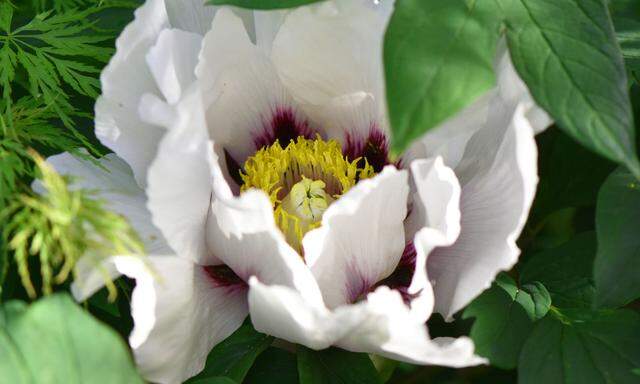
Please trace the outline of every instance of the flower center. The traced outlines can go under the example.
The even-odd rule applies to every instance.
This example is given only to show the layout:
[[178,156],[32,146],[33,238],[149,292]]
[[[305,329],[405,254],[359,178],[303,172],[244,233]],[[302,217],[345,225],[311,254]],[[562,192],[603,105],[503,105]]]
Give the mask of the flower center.
[[255,187],[267,193],[273,206],[276,223],[282,231],[290,245],[302,253],[301,242],[305,234],[310,230],[320,226],[322,215],[332,202],[356,184],[358,180],[372,176],[376,173],[366,160],[361,165],[360,158],[350,161],[342,152],[340,144],[334,140],[325,141],[318,137],[314,140],[299,137],[283,148],[278,141],[268,146],[263,147],[245,161],[241,175],[242,181],[241,192]]

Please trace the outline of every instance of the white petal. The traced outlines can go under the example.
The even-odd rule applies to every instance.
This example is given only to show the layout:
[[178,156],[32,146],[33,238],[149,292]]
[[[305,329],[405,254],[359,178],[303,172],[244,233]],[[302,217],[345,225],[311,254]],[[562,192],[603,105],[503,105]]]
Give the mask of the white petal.
[[429,257],[427,269],[434,284],[437,311],[447,317],[451,316],[489,286],[497,273],[510,268],[516,263],[520,251],[515,243],[524,225],[534,196],[537,183],[537,153],[533,130],[525,115],[527,108],[520,104],[514,111],[503,108],[492,108],[488,126],[476,132],[469,142],[464,155],[456,169],[462,188],[460,207],[462,215],[460,236],[451,247],[437,248]]
[[257,190],[246,191],[238,197],[233,196],[218,166],[215,173],[215,195],[212,202],[211,211],[207,225],[207,242],[213,255],[218,258],[235,271],[235,273],[246,281],[252,276],[256,276],[265,284],[275,284],[294,288],[311,302],[321,302],[321,294],[310,271],[296,251],[289,245],[275,223],[271,203],[264,192]]
[[497,96],[497,90],[494,89],[488,92],[463,110],[449,119],[439,126],[431,130],[421,138],[415,141],[403,156],[403,161],[410,163],[415,159],[439,156],[443,158],[446,165],[450,167],[455,168],[462,157],[467,143],[471,136],[486,123],[490,104],[493,103]]
[[75,300],[79,302],[85,301],[98,291],[105,286],[105,282],[109,280],[113,281],[120,276],[120,273],[110,259],[108,262],[102,262],[105,260],[97,260],[91,257],[83,257],[78,260],[74,267],[74,278],[71,287],[71,292]]
[[381,287],[368,295],[366,301],[350,306],[339,308],[335,312],[346,311],[353,313],[366,314],[364,321],[344,338],[338,342],[337,346],[356,352],[373,353],[397,360],[413,363],[440,365],[454,367],[464,367],[486,363],[486,360],[474,355],[474,346],[472,341],[466,337],[455,339],[450,338],[430,339],[424,322],[417,319],[411,314],[398,292],[391,290],[386,287]]
[[195,70],[197,63],[202,40],[202,36],[196,34],[174,29],[166,29],[161,32],[155,45],[151,48],[146,56],[146,60],[158,86],[168,103],[173,104],[177,103],[182,93],[192,84],[195,79]]
[[204,0],[164,0],[166,3],[166,8],[171,26],[178,29],[189,32],[196,33],[202,36],[208,31],[216,11],[217,7],[207,6]]
[[275,39],[272,50],[272,57],[286,85],[291,91],[296,99],[305,104],[319,105],[328,103],[332,98],[356,92],[372,93],[377,101],[383,100],[382,39],[391,10],[389,6],[373,6],[371,1],[330,1],[316,6],[298,8],[288,14]]
[[307,233],[303,239],[305,257],[313,272],[322,291],[325,301],[330,308],[343,304],[352,302],[359,296],[365,293],[378,282],[391,274],[400,260],[405,244],[403,224],[407,211],[408,179],[406,171],[398,171],[392,166],[387,166],[382,172],[371,179],[363,180],[332,204],[324,213],[321,227]]
[[496,114],[496,108],[513,111],[518,105],[522,105],[525,110],[525,114],[535,133],[539,133],[551,125],[552,121],[546,112],[536,105],[525,84],[519,77],[511,61],[505,40],[501,40],[499,44],[495,65],[494,65],[497,78],[497,84],[495,88],[436,128],[431,130],[415,143],[407,152],[404,157],[410,161],[417,158],[443,156],[446,165],[455,169],[462,157],[469,139],[478,130],[492,123],[488,119]]
[[205,37],[200,62],[197,69],[197,75],[202,85],[207,113],[207,120],[212,137],[217,146],[228,151],[237,162],[242,163],[256,148],[254,139],[270,126],[271,119],[281,110],[292,111],[296,121],[304,122],[304,118],[298,114],[269,59],[262,51],[251,42],[239,17],[227,9],[221,9],[216,15],[211,30]]
[[438,339],[430,340],[424,322],[417,319],[412,315],[399,294],[383,286],[367,296],[367,300],[351,305],[344,305],[330,311],[318,304],[312,304],[306,301],[295,291],[287,287],[262,285],[257,279],[251,279],[249,294],[250,315],[255,328],[260,331],[294,343],[301,344],[313,349],[323,349],[332,345],[356,352],[372,353],[407,362],[422,364],[435,364],[456,367],[461,367],[480,364],[486,361],[473,355],[473,343],[467,338],[443,340]]
[[270,54],[273,42],[283,22],[286,15],[290,11],[286,10],[279,10],[259,11],[253,11],[254,15],[256,38],[256,45],[262,49],[266,54]]
[[342,322],[335,321],[327,308],[321,303],[314,303],[306,299],[295,290],[284,286],[262,284],[254,277],[249,280],[250,287],[248,296],[251,320],[256,330],[266,333],[290,342],[301,344],[313,349],[323,349],[330,346],[352,328],[347,323],[357,323],[357,319],[353,316],[344,318]]
[[135,325],[129,339],[139,371],[149,381],[161,383],[179,383],[201,371],[205,364],[207,355],[215,345],[229,336],[241,325],[247,314],[246,288],[239,287],[219,286],[210,278],[202,267],[182,258],[170,256],[152,256],[144,260],[128,257],[119,257],[114,259],[114,263],[120,272],[136,280],[136,286],[131,297],[131,312]]
[[[109,154],[96,161],[99,165],[87,160],[79,159],[68,153],[48,157],[47,162],[51,164],[58,173],[73,177],[72,189],[82,188],[95,191],[97,197],[105,201],[107,208],[125,217],[140,237],[143,242],[148,253],[168,252],[168,247],[161,233],[152,223],[150,214],[146,207],[146,197],[143,190],[137,185],[130,168],[125,162],[114,154]],[[38,181],[33,187],[40,193],[44,193],[43,186]]]
[[457,179],[453,171],[444,165],[442,157],[427,159],[414,160],[411,164],[413,190],[411,204],[411,211],[405,223],[406,237],[412,238],[416,252],[416,262],[415,271],[407,293],[417,296],[411,301],[411,310],[418,318],[425,322],[431,314],[434,304],[433,290],[427,276],[429,272],[426,266],[428,256],[434,248],[451,245],[457,238],[460,232],[460,198],[461,190]]
[[498,89],[500,96],[505,102],[513,106],[519,104],[523,105],[524,110],[524,114],[532,127],[535,134],[542,132],[553,123],[549,115],[541,108],[536,105],[526,85],[516,71],[507,48],[506,40],[504,38],[499,41],[496,66]]
[[326,103],[318,106],[307,105],[301,106],[314,126],[321,126],[324,133],[329,138],[338,140],[345,147],[347,134],[356,139],[366,139],[373,128],[380,129],[383,133],[388,134],[388,126],[379,114],[377,102],[374,95],[363,91],[360,91],[335,97],[331,99]]
[[163,133],[162,129],[142,122],[138,116],[138,106],[141,96],[146,93],[158,93],[157,88],[145,61],[145,55],[154,43],[161,31],[169,26],[164,0],[149,0],[135,12],[135,20],[128,25],[116,41],[116,53],[101,75],[102,93],[95,106],[96,120],[95,132],[100,141],[115,152],[130,165],[139,184],[144,187],[146,180],[146,171],[156,152],[157,144]]
[[205,226],[210,204],[212,189],[212,164],[215,160],[212,144],[208,139],[200,95],[196,88],[192,88],[177,107],[177,116],[175,124],[167,133],[160,143],[157,156],[149,170],[147,193],[149,199],[148,204],[154,223],[162,232],[170,245],[179,256],[207,264],[215,264],[210,260],[205,239]]

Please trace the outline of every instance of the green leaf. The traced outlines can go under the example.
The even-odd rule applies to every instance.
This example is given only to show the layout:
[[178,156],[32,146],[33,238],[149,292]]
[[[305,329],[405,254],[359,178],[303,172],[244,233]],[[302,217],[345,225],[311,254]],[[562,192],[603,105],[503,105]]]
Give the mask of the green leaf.
[[0,377],[8,383],[139,383],[143,382],[136,372],[125,345],[115,332],[95,320],[75,304],[67,295],[57,294],[40,300],[30,306],[16,301],[6,303],[0,310]]
[[11,29],[11,24],[13,16],[14,11],[12,6],[8,2],[4,2],[0,4],[0,29],[4,30],[5,32],[9,32]]
[[190,382],[193,384],[238,384],[237,382],[227,377],[211,377],[209,378],[205,378]]
[[186,382],[187,383],[195,383],[203,379],[213,377],[224,376],[241,383],[256,359],[273,342],[273,337],[258,332],[250,325],[243,325],[228,338],[214,347],[208,356],[205,367],[201,373]]
[[613,172],[603,185],[599,193],[596,214],[596,227],[598,239],[598,249],[594,265],[594,273],[596,288],[596,296],[595,301],[597,306],[617,307],[623,305],[640,296],[640,182],[624,169],[620,168]]
[[[633,5],[629,3],[627,4],[616,4],[616,6],[612,6],[612,16],[618,41],[620,45],[627,69],[630,75],[631,79],[637,83],[640,83],[640,8],[637,3]],[[621,3],[619,0],[612,3]]]
[[640,315],[630,310],[601,311],[593,312],[580,309],[551,313],[537,324],[524,346],[520,355],[518,368],[519,384],[553,383],[562,384],[638,383],[638,376],[632,372],[640,366]]
[[25,71],[28,82],[27,91],[36,99],[41,99],[45,105],[55,111],[66,126],[73,127],[74,123],[71,117],[80,114],[73,101],[71,89],[78,95],[95,99],[99,92],[100,84],[97,78],[102,66],[111,56],[113,49],[104,44],[111,36],[95,29],[91,18],[100,8],[91,7],[82,11],[78,10],[56,13],[49,11],[39,14],[22,26],[0,34],[2,45],[0,52],[0,87],[4,89],[3,96],[7,101],[13,91],[15,75],[19,71]]
[[505,274],[500,274],[490,289],[484,292],[469,305],[463,314],[463,318],[476,318],[473,324],[470,335],[475,344],[477,354],[489,358],[492,364],[503,369],[510,369],[516,367],[519,353],[533,326],[534,322],[544,316],[547,312],[551,303],[548,293],[543,285],[539,283],[534,283],[518,288],[514,280]]
[[270,347],[257,358],[253,366],[242,383],[245,384],[299,384],[296,366],[296,355],[288,351],[274,347]]
[[602,0],[518,0],[509,3],[508,14],[509,23],[507,34],[512,59],[517,70],[528,86],[536,102],[552,116],[561,128],[579,142],[602,155],[627,166],[640,179],[640,166],[635,150],[633,118],[629,98],[625,68],[609,14]]
[[384,43],[384,62],[386,81],[387,98],[393,137],[393,148],[400,152],[413,140],[453,115],[475,100],[496,83],[493,65],[500,23],[500,13],[495,1],[407,0],[398,0],[387,30]]
[[598,156],[575,141],[558,129],[552,128],[537,137],[540,156],[539,173],[540,177],[532,214],[540,219],[561,208],[572,207],[595,206],[597,191],[606,178],[616,168],[616,164]]
[[[0,235],[0,294],[2,294],[3,290],[4,283],[6,279],[9,267],[9,260],[8,251],[6,247],[5,242]],[[1,203],[0,206],[1,209]]]
[[587,232],[576,236],[561,246],[535,254],[524,264],[520,271],[520,280],[526,282],[539,281],[546,287],[550,294],[554,306],[567,308],[582,307],[591,308],[595,291],[593,277],[593,262],[596,251],[596,238],[594,232]]
[[354,384],[382,383],[369,356],[365,354],[355,353],[336,348],[332,348],[320,351],[316,351],[303,347],[299,347],[297,352],[298,358],[298,369],[300,380],[300,384],[331,384],[335,383]]
[[208,4],[213,5],[230,5],[243,8],[267,10],[274,9],[280,9],[293,8],[322,1],[324,0],[208,0]]

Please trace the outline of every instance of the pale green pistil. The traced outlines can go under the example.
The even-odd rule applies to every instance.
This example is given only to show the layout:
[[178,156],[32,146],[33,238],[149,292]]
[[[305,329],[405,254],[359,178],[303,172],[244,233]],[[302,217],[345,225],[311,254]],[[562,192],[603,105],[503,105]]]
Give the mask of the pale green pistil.
[[324,212],[333,200],[325,191],[326,184],[321,180],[313,180],[303,177],[303,179],[295,184],[291,189],[289,193],[283,202],[283,208],[290,213],[307,222],[314,223],[320,220]]

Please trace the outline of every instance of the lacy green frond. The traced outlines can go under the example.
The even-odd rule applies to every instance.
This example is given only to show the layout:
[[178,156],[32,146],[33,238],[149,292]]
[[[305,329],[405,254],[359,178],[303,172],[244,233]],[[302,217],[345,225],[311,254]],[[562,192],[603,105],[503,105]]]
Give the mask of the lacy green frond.
[[[42,104],[49,105],[67,127],[74,127],[72,117],[80,114],[72,101],[73,93],[95,99],[101,90],[98,75],[102,66],[110,57],[114,50],[105,44],[113,37],[109,34],[97,31],[91,17],[101,8],[93,7],[83,10],[70,10],[54,14],[49,10],[37,15],[24,25],[14,28],[14,8],[9,2],[1,2],[0,7],[0,86],[3,100],[10,102],[13,88],[16,84],[20,84],[36,99],[42,99]],[[17,75],[24,72],[24,79]]]
[[37,12],[41,12],[52,9],[58,12],[68,11],[79,8],[90,6],[113,6],[134,8],[140,5],[140,3],[132,0],[100,0],[102,1],[94,0],[32,0],[32,6]]
[[[0,215],[0,221],[6,223],[2,231],[3,240],[7,247],[13,254],[23,286],[29,295],[34,298],[37,294],[28,267],[30,258],[38,258],[42,280],[42,292],[46,295],[51,293],[53,285],[65,282],[73,272],[77,262],[82,257],[97,266],[105,258],[112,255],[144,255],[143,245],[135,232],[123,217],[106,209],[104,202],[96,198],[94,193],[84,189],[74,190],[69,188],[68,183],[73,181],[61,176],[34,151],[29,151],[41,175],[41,183],[46,192],[42,195],[25,192],[16,197]],[[105,270],[104,275],[111,300],[115,297],[116,289]]]
[[81,141],[70,131],[54,125],[57,117],[56,113],[49,107],[40,105],[33,97],[28,96],[19,100],[6,109],[1,101],[0,108],[6,112],[0,114],[0,212],[4,209],[7,203],[19,189],[26,190],[30,182],[35,176],[33,159],[28,152],[28,148],[45,149],[56,152],[72,152],[75,156],[93,158],[76,149],[86,144]]

